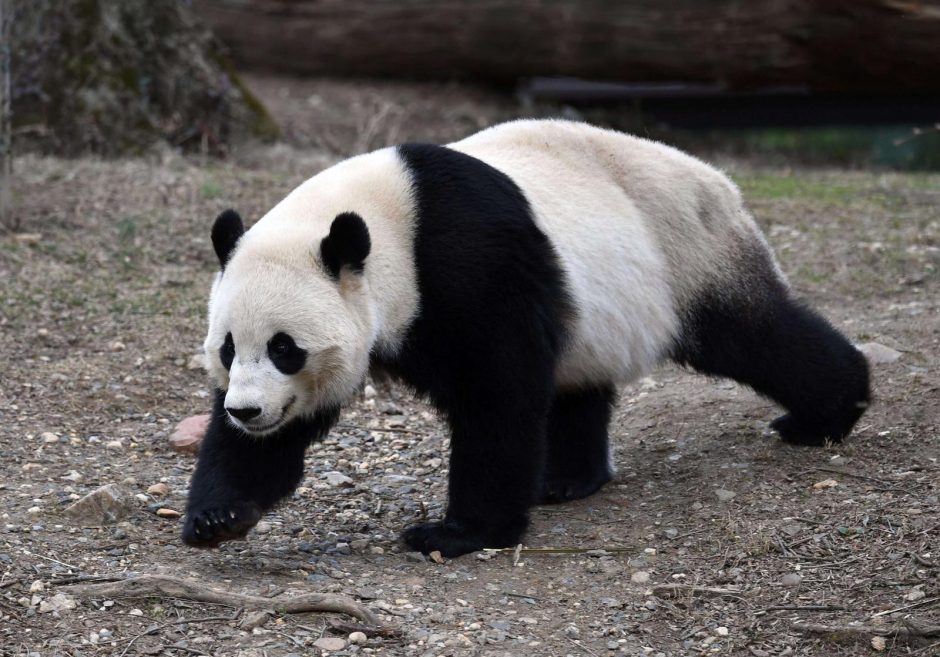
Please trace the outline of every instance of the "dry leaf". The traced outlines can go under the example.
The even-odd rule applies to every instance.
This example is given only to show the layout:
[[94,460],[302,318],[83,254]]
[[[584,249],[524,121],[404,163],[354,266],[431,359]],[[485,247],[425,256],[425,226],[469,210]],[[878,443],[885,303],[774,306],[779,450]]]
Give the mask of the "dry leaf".
[[880,636],[874,636],[871,640],[871,644],[873,648],[877,651],[884,651],[886,647],[886,641],[884,637]]
[[441,564],[446,563],[442,556],[440,551],[434,550],[436,551],[431,551],[429,555],[430,559],[436,563]]

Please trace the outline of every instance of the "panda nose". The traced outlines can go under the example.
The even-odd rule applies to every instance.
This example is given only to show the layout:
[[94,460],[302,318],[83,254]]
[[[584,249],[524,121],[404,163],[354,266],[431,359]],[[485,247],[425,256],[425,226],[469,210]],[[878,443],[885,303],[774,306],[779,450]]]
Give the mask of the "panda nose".
[[232,408],[225,407],[227,412],[238,420],[245,422],[255,418],[261,414],[261,409],[256,407]]

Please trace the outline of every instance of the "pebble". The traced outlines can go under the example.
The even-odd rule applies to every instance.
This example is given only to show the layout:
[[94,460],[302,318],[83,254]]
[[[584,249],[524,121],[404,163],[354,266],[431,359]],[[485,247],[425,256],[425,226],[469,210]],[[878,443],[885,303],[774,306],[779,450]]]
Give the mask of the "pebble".
[[781,578],[781,583],[785,586],[793,587],[798,586],[802,583],[802,576],[797,573],[788,573]]
[[349,633],[348,640],[351,644],[360,645],[367,643],[367,637],[365,633],[358,631]]
[[99,488],[83,497],[65,509],[65,514],[74,519],[84,526],[92,526],[112,524],[117,522],[130,514],[132,510],[131,499],[117,484],[109,484]]
[[869,342],[856,345],[856,348],[863,353],[868,360],[873,364],[889,364],[897,361],[902,357],[902,352],[896,350],[876,342]]
[[116,340],[109,343],[109,347],[111,351],[117,352],[122,351],[126,349],[126,345],[122,342],[118,340]]
[[106,443],[106,448],[112,450],[121,450],[125,447],[121,440],[113,440]]
[[169,508],[161,507],[156,510],[156,515],[163,518],[173,519],[174,518],[180,518],[182,514],[178,511]]
[[716,489],[714,492],[719,501],[724,502],[730,501],[736,497],[736,493],[732,491],[723,489]]
[[188,370],[203,370],[207,369],[207,363],[205,355],[201,353],[198,353],[191,356],[186,366]]
[[724,637],[729,635],[729,631],[728,627],[720,626],[715,629],[715,634],[719,636]]
[[904,600],[910,602],[914,602],[922,599],[927,596],[924,591],[918,588],[915,588],[910,590],[908,594],[904,596]]
[[366,385],[363,390],[363,394],[365,398],[370,399],[376,397],[376,389],[371,385]]
[[266,521],[262,521],[257,523],[255,527],[255,532],[259,534],[265,534],[270,533],[272,529],[272,525]]
[[42,580],[36,580],[31,583],[29,590],[30,593],[36,593],[44,591],[45,586]]
[[55,443],[59,441],[59,437],[55,433],[49,432],[43,432],[40,437],[44,443]]
[[78,604],[72,596],[63,593],[59,593],[39,603],[39,613],[45,613],[69,611],[76,608]]
[[338,651],[344,649],[346,646],[346,641],[340,638],[332,637],[322,637],[314,642],[314,646],[322,650],[331,651]]
[[349,477],[337,471],[331,471],[325,473],[322,475],[329,485],[335,487],[352,487],[354,484],[353,480]]
[[199,446],[207,430],[210,417],[207,413],[188,417],[181,421],[169,438],[170,446],[172,450],[182,453],[195,454],[199,451]]
[[147,494],[157,496],[166,496],[170,491],[169,486],[165,483],[160,482],[149,486],[147,490]]
[[638,571],[633,573],[631,577],[631,582],[639,584],[645,584],[649,582],[651,577],[649,572],[645,571]]

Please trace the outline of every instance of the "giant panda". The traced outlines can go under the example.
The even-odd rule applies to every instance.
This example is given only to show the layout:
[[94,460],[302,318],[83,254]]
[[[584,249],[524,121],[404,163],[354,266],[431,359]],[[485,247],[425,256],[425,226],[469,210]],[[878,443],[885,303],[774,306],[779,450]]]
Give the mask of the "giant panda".
[[215,391],[213,412],[191,484],[182,537],[187,544],[204,548],[244,536],[266,511],[293,492],[302,478],[305,447],[328,432],[373,365],[395,375],[436,406],[452,431],[447,508],[443,519],[407,528],[402,538],[411,549],[452,557],[487,547],[514,546],[525,531],[529,506],[588,497],[612,478],[607,431],[617,385],[634,380],[666,360],[711,376],[732,378],[780,404],[787,412],[770,424],[786,442],[810,446],[845,438],[869,402],[869,374],[862,354],[824,319],[796,300],[734,184],[711,166],[666,145],[571,121],[523,120],[499,125],[447,146],[408,143],[345,160],[301,184],[247,231],[235,211],[222,212],[211,229],[212,242],[221,266],[211,290],[205,350]]

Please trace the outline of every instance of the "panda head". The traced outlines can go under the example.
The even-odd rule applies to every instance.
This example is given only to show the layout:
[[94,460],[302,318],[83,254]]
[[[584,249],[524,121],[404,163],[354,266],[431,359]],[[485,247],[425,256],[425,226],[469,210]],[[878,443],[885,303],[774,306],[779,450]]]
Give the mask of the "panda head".
[[365,221],[352,212],[337,215],[326,238],[312,240],[302,226],[257,227],[246,234],[240,215],[229,209],[217,218],[212,230],[212,242],[222,268],[212,287],[209,305],[209,329],[204,345],[209,372],[217,387],[225,392],[224,403],[229,423],[247,433],[259,436],[275,432],[294,418],[315,416],[318,412],[340,406],[358,387],[366,374],[374,333],[366,282],[362,274],[371,244]]

